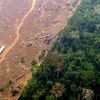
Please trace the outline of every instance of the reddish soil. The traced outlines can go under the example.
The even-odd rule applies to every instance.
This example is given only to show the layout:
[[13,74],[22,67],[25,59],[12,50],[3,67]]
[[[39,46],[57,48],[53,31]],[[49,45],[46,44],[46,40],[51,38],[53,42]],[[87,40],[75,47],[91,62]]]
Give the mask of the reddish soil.
[[[40,0],[36,0],[36,1],[33,8],[32,7],[32,0],[0,0],[0,46],[4,45],[7,47],[6,48],[2,54],[0,56],[0,100],[17,100],[17,98],[11,96],[11,91],[12,89],[16,89],[20,92],[22,90],[23,86],[25,86],[27,82],[31,77],[30,67],[31,65],[31,61],[34,60],[38,61],[38,59],[41,54],[44,50],[48,50],[51,46],[53,42],[51,40],[51,43],[49,44],[44,43],[44,38],[40,39],[37,39],[37,37],[40,37],[45,35],[48,34],[51,36],[56,38],[56,37],[60,30],[62,30],[66,24],[68,20],[73,14],[76,10],[77,6],[80,4],[80,0],[70,0],[72,1],[66,0],[46,0],[44,1]],[[19,33],[19,37],[16,43],[14,44],[17,36],[16,37],[16,33]],[[13,83],[12,85],[9,84],[10,79]],[[6,50],[11,46],[10,50]],[[13,43],[14,45],[12,47],[12,45]],[[73,5],[74,3],[74,7]],[[23,19],[24,17],[24,21]]]

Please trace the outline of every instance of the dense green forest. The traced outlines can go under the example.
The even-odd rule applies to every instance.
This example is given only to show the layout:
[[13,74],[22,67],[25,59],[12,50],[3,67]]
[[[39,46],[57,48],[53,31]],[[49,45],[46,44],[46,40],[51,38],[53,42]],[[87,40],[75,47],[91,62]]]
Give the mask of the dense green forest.
[[[19,100],[93,100],[100,100],[100,0],[83,0],[74,15],[70,19],[64,30],[61,31],[59,37],[55,42],[53,46],[49,51],[47,56],[45,57],[44,61],[40,67],[39,68],[36,64],[32,66],[33,75],[31,80],[28,83],[28,84],[23,90],[19,98]],[[34,72],[37,68],[37,72],[35,74]]]

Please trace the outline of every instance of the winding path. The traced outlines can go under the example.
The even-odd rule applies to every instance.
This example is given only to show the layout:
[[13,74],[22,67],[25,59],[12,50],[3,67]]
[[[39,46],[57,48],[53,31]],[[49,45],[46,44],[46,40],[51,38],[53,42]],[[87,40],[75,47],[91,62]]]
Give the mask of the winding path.
[[19,40],[20,36],[20,30],[23,25],[25,20],[33,10],[35,6],[36,0],[32,0],[32,5],[30,9],[24,16],[18,26],[16,30],[16,37],[13,43],[7,48],[6,48],[1,57],[0,62],[1,63],[4,59],[6,56],[10,51],[14,46],[15,48],[15,46]]

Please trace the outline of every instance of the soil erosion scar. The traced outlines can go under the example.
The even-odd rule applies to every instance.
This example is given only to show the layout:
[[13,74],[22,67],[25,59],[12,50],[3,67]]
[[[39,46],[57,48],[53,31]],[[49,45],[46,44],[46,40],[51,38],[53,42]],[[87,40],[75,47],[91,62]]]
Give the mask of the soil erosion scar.
[[25,20],[33,10],[35,6],[36,0],[32,0],[32,5],[30,9],[25,15],[22,19],[18,26],[16,30],[16,37],[13,43],[7,48],[5,50],[2,55],[1,59],[0,60],[0,64],[4,59],[5,57],[9,52],[17,43],[19,41],[20,35],[19,37],[21,27],[23,26]]

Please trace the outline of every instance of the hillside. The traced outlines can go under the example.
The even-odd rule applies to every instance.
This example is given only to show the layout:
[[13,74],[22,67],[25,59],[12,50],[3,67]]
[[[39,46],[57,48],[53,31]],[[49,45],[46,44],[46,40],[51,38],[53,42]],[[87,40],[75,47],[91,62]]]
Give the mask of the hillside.
[[31,69],[32,73],[33,71],[32,78],[28,83],[26,87],[23,90],[19,98],[19,100],[100,100],[100,13],[99,9],[100,5],[100,0],[82,0],[81,4],[80,5],[75,13],[71,18],[66,26],[59,34],[59,36],[55,42],[52,48],[50,49],[41,66],[37,66],[37,64],[33,64]]
[[[1,52],[0,53],[0,99],[16,100],[16,99],[25,85],[26,85],[28,80],[32,78],[30,69],[31,67],[31,62],[37,62],[39,66],[42,62],[44,57],[56,39],[58,35],[59,31],[63,29],[67,23],[69,19],[73,14],[76,10],[78,5],[80,4],[80,0],[0,0],[0,50],[3,45],[5,47],[3,51]],[[12,96],[12,92],[17,92],[16,96]]]

